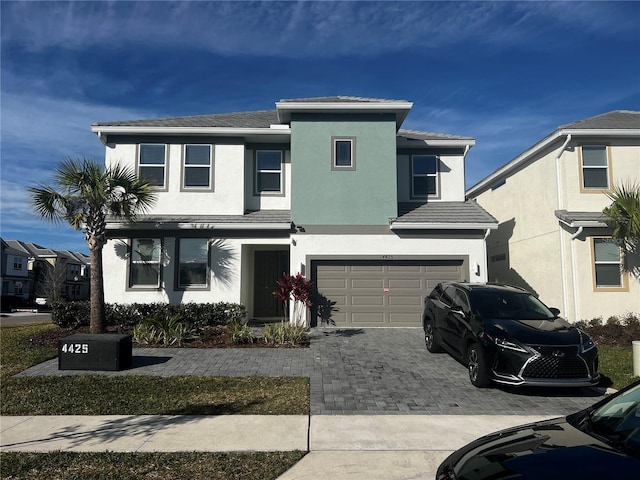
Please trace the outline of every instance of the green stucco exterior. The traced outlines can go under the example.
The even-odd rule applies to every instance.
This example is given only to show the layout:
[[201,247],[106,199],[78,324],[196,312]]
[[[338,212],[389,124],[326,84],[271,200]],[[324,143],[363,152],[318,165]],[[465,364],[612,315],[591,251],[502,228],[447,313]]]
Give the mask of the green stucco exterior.
[[[291,219],[297,225],[388,225],[389,217],[397,217],[396,144],[396,124],[393,115],[346,115],[334,117],[299,118],[291,120]],[[355,138],[355,170],[332,170],[332,137],[344,137]]]

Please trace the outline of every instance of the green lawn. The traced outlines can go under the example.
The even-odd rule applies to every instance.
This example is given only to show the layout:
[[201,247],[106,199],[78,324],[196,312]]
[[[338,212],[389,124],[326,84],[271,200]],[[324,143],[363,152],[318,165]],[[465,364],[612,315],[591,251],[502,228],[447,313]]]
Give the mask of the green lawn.
[[640,377],[633,377],[632,357],[632,346],[622,346],[600,345],[598,347],[599,354],[600,368],[601,373],[605,378],[605,385],[609,387],[607,379],[610,379],[612,388],[620,389],[634,381],[640,380]]
[[[174,414],[206,415],[233,414],[309,414],[309,382],[307,378],[285,377],[276,378],[254,377],[175,377],[78,375],[61,377],[18,377],[12,376],[31,366],[56,357],[57,349],[36,346],[32,340],[37,334],[58,327],[49,325],[0,326],[0,410],[3,415],[39,415]],[[64,452],[42,453],[0,452],[0,478],[45,480],[62,479],[170,479],[181,478],[223,480],[244,479],[267,480],[276,478],[294,465],[306,452],[288,452],[210,453],[76,453]]]

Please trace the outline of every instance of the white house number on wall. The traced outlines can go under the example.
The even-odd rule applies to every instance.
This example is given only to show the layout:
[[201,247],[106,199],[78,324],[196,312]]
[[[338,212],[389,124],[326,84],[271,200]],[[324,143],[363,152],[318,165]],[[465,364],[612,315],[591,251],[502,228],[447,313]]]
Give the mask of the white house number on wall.
[[72,354],[89,354],[89,344],[64,344],[61,350],[63,353]]

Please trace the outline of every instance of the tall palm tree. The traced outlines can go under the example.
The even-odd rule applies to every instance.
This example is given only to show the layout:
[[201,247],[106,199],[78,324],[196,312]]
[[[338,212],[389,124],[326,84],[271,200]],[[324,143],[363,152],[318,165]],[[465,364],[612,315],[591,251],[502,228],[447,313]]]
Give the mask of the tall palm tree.
[[54,175],[57,189],[44,184],[29,188],[34,210],[44,219],[55,223],[68,222],[75,230],[83,230],[90,252],[91,278],[90,307],[91,311],[90,326],[91,333],[104,333],[106,327],[102,259],[102,249],[106,242],[106,224],[108,215],[128,221],[134,221],[137,214],[145,211],[155,203],[155,195],[152,189],[152,183],[138,178],[130,169],[118,165],[105,169],[102,165],[86,159],[66,159],[59,164]]

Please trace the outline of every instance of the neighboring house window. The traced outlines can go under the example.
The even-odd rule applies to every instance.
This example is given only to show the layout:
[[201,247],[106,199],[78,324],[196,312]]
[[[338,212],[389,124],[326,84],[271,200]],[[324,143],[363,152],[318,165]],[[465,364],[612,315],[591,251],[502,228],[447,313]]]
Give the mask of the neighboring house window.
[[619,244],[613,238],[601,238],[595,237],[593,241],[594,278],[595,282],[595,289],[622,289],[626,288],[626,277],[623,272],[622,267],[623,258]]
[[438,157],[433,155],[412,155],[411,160],[412,189],[411,192],[413,197],[417,198],[438,195],[438,184],[437,180],[438,170]]
[[581,154],[582,190],[608,190],[610,187],[609,177],[610,173],[607,147],[599,145],[583,145],[581,148]]
[[202,287],[207,287],[208,283],[208,249],[209,242],[207,238],[184,238],[179,240],[179,249],[178,256],[179,260],[177,288]]
[[355,170],[355,138],[351,137],[332,137],[332,170]]
[[166,145],[162,144],[141,144],[139,151],[139,176],[145,180],[153,181],[156,187],[165,188],[166,164]]
[[23,293],[23,283],[20,281],[18,281],[14,283],[14,294],[17,295],[22,295]]
[[160,238],[133,238],[132,243],[129,283],[130,287],[145,287],[158,288],[160,285],[160,272],[162,247]]
[[272,150],[256,150],[256,193],[278,193],[282,192],[282,151]]
[[21,257],[14,257],[13,269],[17,271],[21,271],[23,268],[23,258]]
[[71,264],[70,266],[69,264],[69,277],[73,279],[81,277],[80,276],[80,265],[75,264]]
[[211,152],[212,150],[210,145],[185,145],[184,155],[183,188],[209,189],[212,184],[212,157]]

